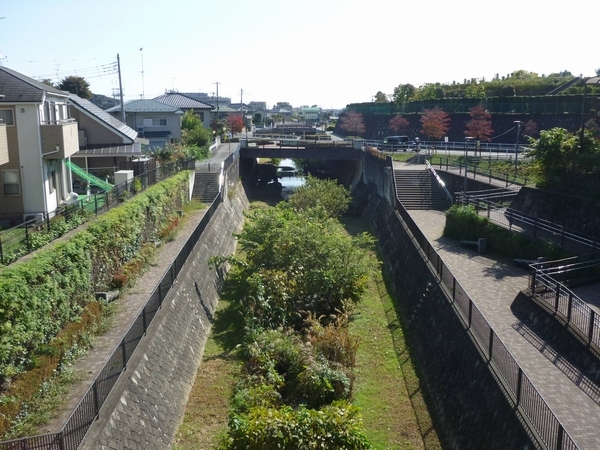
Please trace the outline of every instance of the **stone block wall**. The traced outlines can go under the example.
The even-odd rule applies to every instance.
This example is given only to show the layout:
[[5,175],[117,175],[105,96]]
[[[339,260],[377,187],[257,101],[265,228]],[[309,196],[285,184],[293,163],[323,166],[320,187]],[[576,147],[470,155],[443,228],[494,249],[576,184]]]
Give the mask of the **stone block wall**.
[[427,403],[446,448],[487,448],[524,449],[533,447],[495,380],[492,376],[438,283],[403,227],[400,219],[387,202],[382,200],[376,201],[372,198],[362,214],[370,223],[378,242],[378,247],[384,262],[384,273],[390,294],[394,299],[424,391]]
[[226,196],[201,237],[174,287],[166,298],[161,309],[128,364],[127,370],[123,373],[100,412],[99,418],[92,426],[80,449],[136,449],[145,450],[170,448],[185,410],[186,402],[196,374],[210,330],[210,324],[218,303],[220,287],[226,274],[210,269],[208,262],[212,256],[233,254],[236,242],[232,233],[240,231],[244,220],[243,212],[248,208],[248,201],[244,190],[238,182],[239,188],[233,190],[234,195]]

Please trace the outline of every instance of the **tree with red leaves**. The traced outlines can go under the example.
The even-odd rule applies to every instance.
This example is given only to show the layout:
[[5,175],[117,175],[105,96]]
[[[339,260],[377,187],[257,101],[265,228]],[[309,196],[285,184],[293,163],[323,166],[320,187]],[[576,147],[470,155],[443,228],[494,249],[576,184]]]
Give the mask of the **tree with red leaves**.
[[365,133],[366,129],[364,122],[363,115],[355,111],[350,111],[340,118],[340,128],[350,133],[354,136],[359,136],[364,133]]
[[243,119],[242,118],[239,114],[235,113],[229,113],[226,117],[226,123],[232,133],[238,133],[242,131],[244,127]]
[[400,115],[395,115],[389,122],[389,127],[392,131],[397,132],[403,132],[407,131],[409,127],[409,123],[407,119],[406,119]]
[[441,140],[446,134],[450,127],[450,118],[448,114],[439,107],[436,107],[432,109],[425,110],[420,119],[422,127],[421,131],[424,136],[430,139],[437,140]]
[[466,122],[465,136],[473,137],[476,140],[485,141],[489,141],[493,133],[491,122],[491,114],[487,112],[483,106],[476,106],[470,109],[470,120]]

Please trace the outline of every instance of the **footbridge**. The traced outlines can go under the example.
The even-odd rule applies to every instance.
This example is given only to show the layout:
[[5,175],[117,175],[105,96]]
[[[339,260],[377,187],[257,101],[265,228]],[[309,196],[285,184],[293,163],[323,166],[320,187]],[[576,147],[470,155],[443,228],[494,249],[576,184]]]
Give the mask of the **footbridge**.
[[304,140],[283,137],[276,141],[264,141],[259,139],[245,140],[241,142],[241,147],[240,156],[246,158],[270,158],[293,159],[312,159],[335,160],[362,160],[364,151],[363,146],[363,141],[330,141]]

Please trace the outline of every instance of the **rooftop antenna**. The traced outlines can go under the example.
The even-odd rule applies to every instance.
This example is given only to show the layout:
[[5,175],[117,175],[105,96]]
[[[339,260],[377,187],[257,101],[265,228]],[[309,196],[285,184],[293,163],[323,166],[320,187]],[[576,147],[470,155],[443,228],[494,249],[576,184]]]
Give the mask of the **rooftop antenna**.
[[143,99],[145,98],[144,85],[144,71],[143,52],[143,48],[144,47],[140,48],[141,58],[141,63],[142,69],[141,73],[142,77],[142,94],[141,98]]

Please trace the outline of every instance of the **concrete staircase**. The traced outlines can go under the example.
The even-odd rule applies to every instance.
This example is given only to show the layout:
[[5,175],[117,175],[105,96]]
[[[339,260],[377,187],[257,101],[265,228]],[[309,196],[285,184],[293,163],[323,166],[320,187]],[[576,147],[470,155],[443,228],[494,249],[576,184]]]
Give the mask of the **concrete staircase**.
[[396,186],[396,194],[398,198],[407,210],[439,210],[443,211],[449,208],[450,204],[445,195],[438,185],[433,175],[427,170],[395,170],[394,175]]
[[192,194],[192,198],[204,203],[212,203],[219,193],[219,173],[201,172],[195,172],[194,185]]

